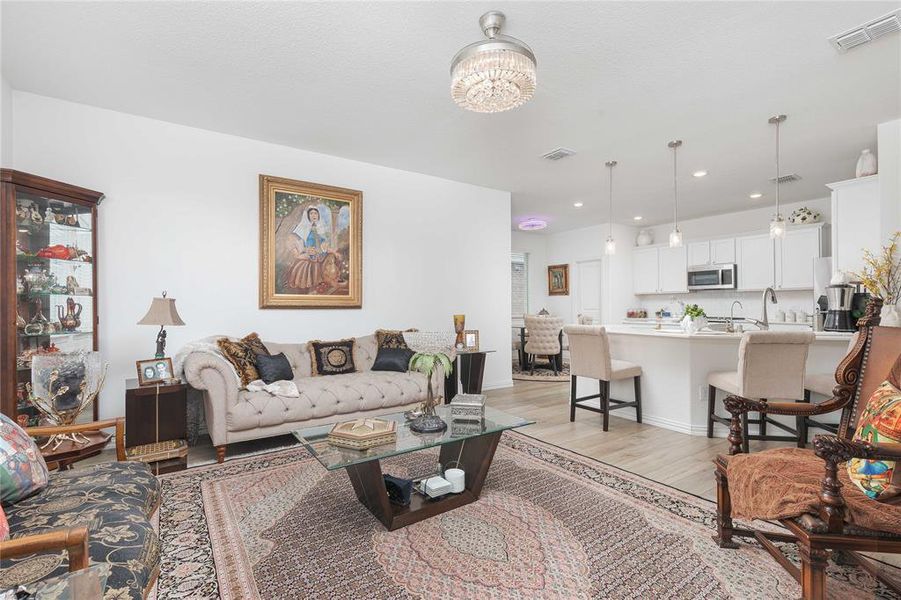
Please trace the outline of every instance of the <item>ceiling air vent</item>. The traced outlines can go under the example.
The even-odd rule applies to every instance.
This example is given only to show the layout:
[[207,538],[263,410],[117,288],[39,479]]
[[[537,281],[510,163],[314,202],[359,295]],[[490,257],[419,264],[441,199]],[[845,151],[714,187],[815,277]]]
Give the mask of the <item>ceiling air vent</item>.
[[[782,184],[798,181],[802,178],[798,175],[793,173],[789,174],[783,175],[779,177],[779,183]],[[768,180],[772,183],[776,183],[776,178],[771,178]]]
[[850,49],[891,33],[901,31],[901,8],[892,12],[833,36],[828,39],[839,52],[845,52]]
[[542,158],[549,160],[555,161],[574,155],[575,151],[567,148],[559,147],[543,155],[542,154]]

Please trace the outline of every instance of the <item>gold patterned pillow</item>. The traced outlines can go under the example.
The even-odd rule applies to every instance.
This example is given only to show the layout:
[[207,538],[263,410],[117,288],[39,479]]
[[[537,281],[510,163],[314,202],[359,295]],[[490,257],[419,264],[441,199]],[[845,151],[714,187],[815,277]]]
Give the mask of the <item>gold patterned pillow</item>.
[[[403,336],[404,331],[400,330],[384,330],[380,329],[376,331],[377,345],[379,349],[386,348],[391,348],[408,349],[408,347]],[[404,330],[409,332],[414,332],[418,329],[411,329]]]
[[256,332],[253,332],[242,338],[241,341],[250,347],[254,355],[261,355],[270,356],[270,353]]
[[221,338],[216,342],[225,357],[234,367],[240,379],[242,387],[246,386],[251,382],[260,378],[256,368],[254,352],[248,344],[242,341],[232,341],[226,338]]
[[308,342],[308,350],[311,356],[311,367],[313,376],[333,375],[351,373],[356,371],[354,357],[355,338],[351,338],[332,342],[315,340]]

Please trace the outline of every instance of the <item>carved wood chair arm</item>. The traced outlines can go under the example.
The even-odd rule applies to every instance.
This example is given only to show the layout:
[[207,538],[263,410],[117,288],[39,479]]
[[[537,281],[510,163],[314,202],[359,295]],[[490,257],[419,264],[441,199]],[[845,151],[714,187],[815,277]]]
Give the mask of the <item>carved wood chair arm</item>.
[[825,403],[819,404],[788,402],[772,402],[757,400],[731,395],[724,400],[725,409],[734,415],[739,415],[751,412],[757,412],[775,415],[806,416],[810,416],[833,412],[836,408]]
[[874,444],[860,440],[846,440],[833,435],[818,435],[814,437],[813,443],[815,454],[823,460],[830,461],[837,463],[845,462],[853,458],[875,460],[901,460],[901,443],[886,443]]
[[27,428],[25,430],[27,434],[33,437],[41,437],[69,433],[80,433],[90,431],[97,431],[110,428],[115,427],[115,440],[117,460],[123,462],[126,458],[124,442],[125,426],[125,417],[117,417],[115,418],[92,422],[67,425],[51,426],[43,426]]
[[0,556],[11,558],[47,551],[67,550],[69,559],[69,572],[85,569],[89,566],[88,541],[88,531],[85,526],[72,528],[56,530],[51,532],[19,537],[0,542]]

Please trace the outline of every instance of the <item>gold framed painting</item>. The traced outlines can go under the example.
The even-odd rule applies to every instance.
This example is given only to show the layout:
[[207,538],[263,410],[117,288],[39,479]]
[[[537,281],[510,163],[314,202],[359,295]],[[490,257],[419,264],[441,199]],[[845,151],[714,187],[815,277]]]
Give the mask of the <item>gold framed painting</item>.
[[554,296],[559,295],[565,296],[569,294],[569,273],[568,264],[561,264],[559,265],[550,265],[547,267],[548,275],[548,295]]
[[259,296],[260,308],[362,308],[362,191],[264,175],[260,175],[260,267]]

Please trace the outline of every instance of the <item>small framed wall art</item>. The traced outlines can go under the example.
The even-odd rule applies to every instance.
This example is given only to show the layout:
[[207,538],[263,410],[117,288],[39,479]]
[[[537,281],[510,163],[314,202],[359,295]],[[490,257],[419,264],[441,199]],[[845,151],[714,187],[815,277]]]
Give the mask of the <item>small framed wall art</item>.
[[166,383],[174,379],[173,365],[171,358],[153,358],[149,359],[136,361],[136,365],[139,385],[156,385]]
[[564,296],[569,295],[569,264],[560,264],[558,265],[550,265],[547,267],[548,271],[548,295],[555,296]]

